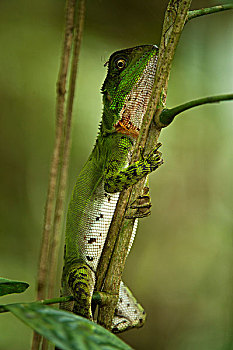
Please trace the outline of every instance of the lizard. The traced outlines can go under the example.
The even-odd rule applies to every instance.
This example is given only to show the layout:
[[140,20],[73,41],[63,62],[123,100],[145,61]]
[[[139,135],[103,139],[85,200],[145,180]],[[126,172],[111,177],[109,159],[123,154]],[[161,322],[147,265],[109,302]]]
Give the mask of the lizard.
[[[101,91],[103,95],[103,113],[96,142],[92,152],[77,178],[68,208],[66,223],[64,262],[61,293],[62,296],[72,295],[75,302],[63,303],[60,308],[70,311],[87,318],[93,320],[91,302],[95,284],[95,273],[108,232],[120,192],[148,175],[162,164],[161,154],[158,150],[161,144],[157,144],[154,150],[147,155],[142,155],[138,161],[129,165],[132,154],[149,101],[155,76],[158,53],[158,48],[154,45],[143,45],[118,51],[112,54],[107,62],[108,72]],[[146,314],[142,307],[136,300],[129,289],[121,281],[118,302],[112,325],[112,332],[117,333],[135,327],[140,327],[145,323]],[[151,206],[146,185],[145,195],[140,197],[142,210],[137,210],[140,218],[145,214]],[[133,228],[128,254],[132,245],[137,227],[137,218]]]

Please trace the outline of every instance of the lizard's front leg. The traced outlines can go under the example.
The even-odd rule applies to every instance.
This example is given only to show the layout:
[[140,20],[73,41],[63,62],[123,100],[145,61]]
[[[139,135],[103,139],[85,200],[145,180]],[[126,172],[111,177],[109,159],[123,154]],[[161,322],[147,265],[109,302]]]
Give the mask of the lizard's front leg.
[[161,143],[158,143],[155,149],[146,156],[145,157],[141,155],[140,159],[131,165],[124,169],[118,172],[112,170],[112,166],[107,167],[105,174],[105,183],[104,187],[107,192],[112,193],[119,192],[137,183],[141,179],[155,170],[161,165],[163,164],[163,160],[161,158],[161,152],[158,151],[158,149],[161,145]]

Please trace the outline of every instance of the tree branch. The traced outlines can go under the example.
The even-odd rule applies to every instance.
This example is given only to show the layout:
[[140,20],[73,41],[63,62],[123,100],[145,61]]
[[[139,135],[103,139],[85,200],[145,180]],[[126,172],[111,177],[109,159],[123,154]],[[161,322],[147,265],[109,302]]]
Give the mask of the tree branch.
[[160,115],[160,121],[164,126],[164,127],[169,125],[177,115],[187,110],[201,105],[213,103],[218,103],[222,101],[224,101],[233,100],[233,94],[222,94],[224,95],[211,96],[199,99],[193,100],[183,104],[170,109],[164,109]]
[[[180,0],[182,1],[171,0],[168,5],[163,26],[162,37],[160,45],[157,69],[151,100],[147,109],[133,155],[131,163],[135,162],[139,156],[139,151],[140,147],[144,148],[146,145],[146,152],[150,151],[154,146],[158,139],[161,128],[159,124],[159,118],[156,126],[150,125],[153,118],[154,112],[161,103],[165,103],[166,98],[167,84],[170,72],[172,61],[178,41],[186,20],[191,1]],[[142,180],[132,188],[122,191],[120,195],[101,258],[97,270],[97,289],[112,294],[119,294],[119,287],[128,249],[129,242],[131,237],[134,219],[123,219],[129,199],[131,203],[143,190],[145,180]],[[98,316],[98,323],[109,329],[111,328],[116,302],[113,302],[108,305],[101,307]]]
[[191,20],[191,19],[206,15],[215,13],[227,10],[233,9],[233,4],[228,3],[230,4],[219,5],[208,8],[199,9],[197,10],[193,10],[188,12],[188,16],[187,21]]

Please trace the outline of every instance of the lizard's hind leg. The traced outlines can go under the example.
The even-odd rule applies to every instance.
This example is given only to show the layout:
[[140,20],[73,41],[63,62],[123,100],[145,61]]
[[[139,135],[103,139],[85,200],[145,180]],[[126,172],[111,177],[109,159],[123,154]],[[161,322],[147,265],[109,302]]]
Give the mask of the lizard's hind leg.
[[146,314],[144,310],[140,304],[136,300],[129,289],[125,286],[123,282],[121,282],[120,287],[119,297],[113,320],[112,327],[112,333],[118,333],[135,327],[137,328],[142,327],[145,322]]
[[95,280],[95,275],[88,265],[84,263],[77,263],[73,265],[69,268],[68,279],[68,284],[71,290],[75,300],[74,305],[73,312],[78,315],[82,316],[91,320],[93,320],[91,308],[92,295],[94,290]]

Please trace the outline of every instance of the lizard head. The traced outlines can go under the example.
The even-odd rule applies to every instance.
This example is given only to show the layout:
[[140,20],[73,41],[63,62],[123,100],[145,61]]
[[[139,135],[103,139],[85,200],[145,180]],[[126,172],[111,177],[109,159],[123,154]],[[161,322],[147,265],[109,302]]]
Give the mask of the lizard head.
[[109,60],[106,64],[108,65],[108,72],[102,88],[104,106],[103,119],[103,123],[106,129],[125,134],[134,138],[138,136],[141,125],[152,91],[156,68],[158,49],[155,45],[143,45],[115,52],[110,56]]

